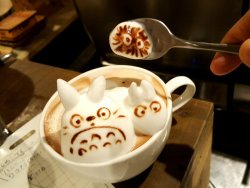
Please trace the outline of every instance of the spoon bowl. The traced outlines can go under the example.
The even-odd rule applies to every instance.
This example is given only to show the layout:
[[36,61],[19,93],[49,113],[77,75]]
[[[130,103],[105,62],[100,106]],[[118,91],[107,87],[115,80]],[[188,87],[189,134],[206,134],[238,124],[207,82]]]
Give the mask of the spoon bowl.
[[[117,26],[115,28],[110,34],[110,45],[114,53],[129,58],[133,59],[137,59],[152,60],[160,58],[166,54],[170,49],[175,48],[183,48],[201,50],[213,51],[233,54],[238,55],[239,51],[239,46],[237,45],[222,44],[216,43],[196,42],[182,39],[175,36],[164,23],[156,19],[150,18],[141,18],[139,19],[132,20],[125,22],[123,22]],[[132,39],[128,38],[125,38],[126,42],[125,43],[123,38],[123,46],[121,46],[121,42],[114,42],[113,38],[114,40],[119,34],[119,38],[122,39],[121,33],[115,31],[121,31],[122,25],[126,27],[126,33],[122,33],[127,36],[128,35],[132,35],[137,28],[138,33],[137,35],[133,35]],[[144,46],[144,51],[141,50],[141,43],[136,42],[142,32],[143,32],[143,36],[147,37],[146,44],[150,43],[150,47]]]

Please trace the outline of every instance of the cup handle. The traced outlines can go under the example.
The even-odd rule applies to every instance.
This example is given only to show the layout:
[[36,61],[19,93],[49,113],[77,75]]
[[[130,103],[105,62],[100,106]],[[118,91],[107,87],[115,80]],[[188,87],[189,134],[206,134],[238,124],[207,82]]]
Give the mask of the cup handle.
[[188,77],[182,76],[178,76],[173,78],[166,83],[166,87],[167,91],[171,94],[178,88],[182,86],[186,86],[185,90],[174,100],[172,102],[172,112],[173,112],[177,110],[187,103],[190,99],[194,96],[196,89],[195,85],[192,80],[191,81]]

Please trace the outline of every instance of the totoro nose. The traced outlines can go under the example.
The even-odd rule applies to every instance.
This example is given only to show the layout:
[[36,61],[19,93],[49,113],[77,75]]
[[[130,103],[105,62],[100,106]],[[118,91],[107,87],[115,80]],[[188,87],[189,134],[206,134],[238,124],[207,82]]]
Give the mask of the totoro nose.
[[88,116],[86,119],[88,122],[92,121],[97,117],[93,116]]

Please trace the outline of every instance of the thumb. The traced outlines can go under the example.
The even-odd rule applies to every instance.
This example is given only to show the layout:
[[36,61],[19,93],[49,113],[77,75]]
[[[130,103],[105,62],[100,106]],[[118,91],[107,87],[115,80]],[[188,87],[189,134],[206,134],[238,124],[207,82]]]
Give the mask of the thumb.
[[244,41],[240,48],[239,55],[240,58],[243,63],[250,68],[250,39],[246,39],[248,40]]

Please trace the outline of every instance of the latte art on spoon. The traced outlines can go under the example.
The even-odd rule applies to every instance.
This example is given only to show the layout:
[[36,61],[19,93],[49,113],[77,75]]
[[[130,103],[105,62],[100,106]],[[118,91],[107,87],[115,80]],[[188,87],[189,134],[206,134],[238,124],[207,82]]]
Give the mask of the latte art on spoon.
[[130,21],[126,21],[128,22],[123,22],[117,25],[110,34],[109,39],[109,43],[112,50],[115,54],[126,57],[126,58],[137,59],[143,59],[147,57],[152,51],[152,42],[149,36],[146,31],[142,25],[136,22]]

